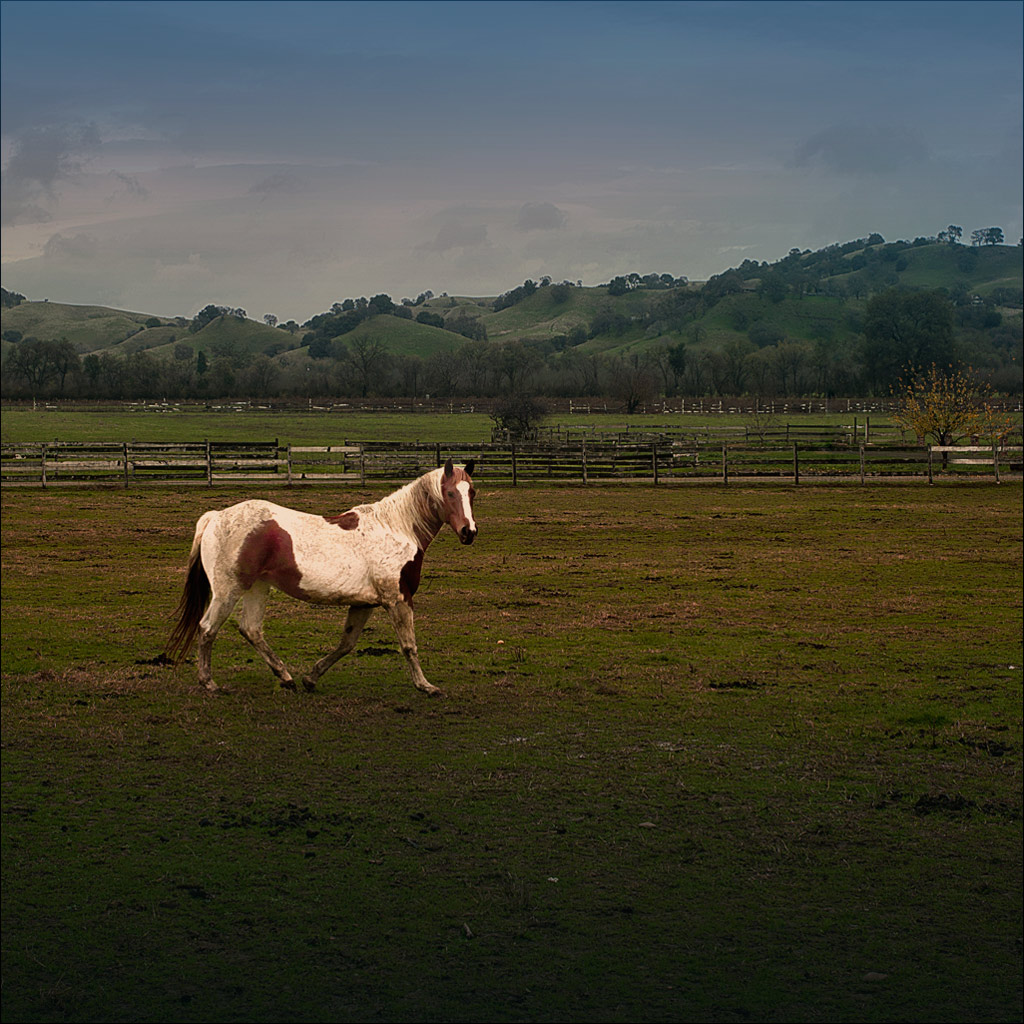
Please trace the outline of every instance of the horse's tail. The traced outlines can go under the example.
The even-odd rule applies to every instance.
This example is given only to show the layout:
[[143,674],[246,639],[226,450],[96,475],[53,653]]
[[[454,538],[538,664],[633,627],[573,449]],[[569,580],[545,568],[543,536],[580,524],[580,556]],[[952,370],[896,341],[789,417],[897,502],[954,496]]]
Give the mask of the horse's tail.
[[207,512],[198,520],[188,563],[188,572],[183,592],[175,612],[177,622],[169,637],[165,654],[175,664],[180,663],[188,654],[194,642],[211,593],[211,585],[203,564],[201,554],[201,543],[202,535],[212,519],[213,513]]

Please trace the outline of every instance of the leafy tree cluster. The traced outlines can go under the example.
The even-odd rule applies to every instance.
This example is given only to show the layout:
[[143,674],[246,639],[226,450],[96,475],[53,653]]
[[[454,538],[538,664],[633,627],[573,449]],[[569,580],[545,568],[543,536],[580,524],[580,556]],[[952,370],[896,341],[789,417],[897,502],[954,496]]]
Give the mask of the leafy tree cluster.
[[0,304],[4,308],[11,308],[25,301],[25,296],[19,293],[10,291],[4,288],[0,288]]
[[243,320],[247,318],[245,309],[209,304],[197,313],[188,327],[191,333],[197,333],[211,323],[223,316],[231,316]]
[[614,296],[623,295],[638,289],[659,290],[686,286],[688,278],[684,277],[675,277],[666,273],[641,275],[635,272],[627,275],[620,275],[613,278],[605,286],[608,290],[608,294]]
[[517,304],[534,294],[539,286],[532,280],[528,279],[521,285],[500,295],[494,300],[492,308],[497,312]]

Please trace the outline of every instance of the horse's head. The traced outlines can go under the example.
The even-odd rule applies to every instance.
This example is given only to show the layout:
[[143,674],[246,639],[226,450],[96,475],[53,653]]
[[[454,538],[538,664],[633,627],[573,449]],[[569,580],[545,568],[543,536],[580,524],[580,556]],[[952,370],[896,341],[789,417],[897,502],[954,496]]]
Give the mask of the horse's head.
[[463,544],[471,544],[478,533],[473,513],[473,501],[475,494],[471,476],[475,463],[471,460],[463,467],[455,467],[449,458],[444,467],[441,479],[441,489],[444,521],[450,526]]

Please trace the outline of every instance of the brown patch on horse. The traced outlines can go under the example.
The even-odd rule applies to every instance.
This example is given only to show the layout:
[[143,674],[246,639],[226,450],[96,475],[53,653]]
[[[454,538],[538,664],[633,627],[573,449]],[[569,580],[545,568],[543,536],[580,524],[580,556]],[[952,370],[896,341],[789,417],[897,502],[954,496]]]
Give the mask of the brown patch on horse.
[[413,559],[406,563],[400,571],[399,588],[402,599],[412,608],[414,596],[418,588],[420,581],[424,551],[419,549]]
[[301,574],[296,564],[291,535],[271,519],[252,530],[243,542],[238,556],[237,567],[240,579],[246,589],[250,588],[257,579],[270,583],[290,596],[304,600],[306,596],[300,585]]
[[359,524],[359,515],[354,511],[350,511],[337,515],[323,517],[326,521],[338,526],[344,530],[353,530],[357,528]]

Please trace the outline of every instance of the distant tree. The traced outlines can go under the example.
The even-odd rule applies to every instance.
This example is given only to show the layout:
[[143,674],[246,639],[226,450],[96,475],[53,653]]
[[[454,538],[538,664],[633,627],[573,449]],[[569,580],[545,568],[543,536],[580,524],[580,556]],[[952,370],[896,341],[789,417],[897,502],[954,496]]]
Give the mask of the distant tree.
[[906,371],[931,364],[946,365],[952,361],[954,353],[953,306],[941,292],[907,292],[896,289],[889,289],[872,297],[868,303],[864,325],[865,340],[862,353],[869,380],[878,388],[890,388]]
[[331,357],[333,353],[333,340],[325,336],[319,336],[312,339],[308,347],[310,357],[314,359],[326,359]]
[[385,293],[381,293],[374,296],[369,300],[368,305],[369,312],[376,315],[389,314],[394,310],[394,304],[390,296]]
[[384,375],[390,359],[386,346],[380,338],[369,335],[360,335],[349,340],[344,357],[355,373],[361,397],[366,397]]
[[4,288],[0,288],[0,304],[4,308],[11,308],[25,301],[25,296],[15,292],[9,291]]
[[1003,244],[1004,240],[1004,235],[1002,229],[998,227],[990,227],[983,229],[978,229],[972,232],[971,237],[972,245],[978,246],[983,245],[992,245]]
[[536,437],[537,427],[547,411],[543,404],[530,394],[523,392],[512,392],[497,403],[489,416],[495,424],[494,433],[508,440],[529,440]]
[[549,293],[553,302],[557,305],[563,304],[568,301],[571,295],[571,286],[565,283],[550,285]]
[[259,355],[247,368],[244,375],[245,390],[253,397],[267,397],[273,395],[278,388],[280,373],[278,366],[265,355]]
[[207,373],[208,367],[208,360],[204,351],[200,350],[197,356],[196,365],[196,372],[201,376]]
[[443,322],[444,329],[475,341],[486,341],[488,336],[486,326],[482,318],[464,313],[460,312]]
[[277,326],[278,322],[278,318],[273,314],[268,313],[264,315],[263,320],[265,324],[269,327],[273,328]]
[[491,351],[491,365],[500,390],[509,395],[517,395],[527,392],[530,381],[540,368],[541,360],[536,350],[519,340],[505,342]]
[[950,224],[946,230],[939,233],[937,237],[937,242],[945,244],[954,245],[958,244],[963,233],[961,227]]
[[751,325],[747,332],[749,338],[759,348],[776,344],[785,338],[785,333],[776,323],[761,320]]
[[438,328],[445,328],[445,323],[444,319],[441,315],[429,310],[423,310],[416,315],[415,319],[418,323]]
[[57,347],[55,343],[31,337],[24,339],[13,351],[4,368],[8,375],[16,382],[23,383],[26,389],[33,399],[42,396],[57,376]]
[[789,290],[785,279],[779,271],[770,271],[763,274],[758,289],[758,295],[774,304],[780,303],[786,296]]
[[79,355],[67,338],[63,338],[58,341],[50,343],[54,346],[53,357],[55,372],[55,376],[58,386],[58,394],[63,396],[68,376],[75,376],[81,372],[81,361]]
[[499,311],[517,304],[532,295],[537,291],[537,285],[532,279],[527,279],[522,285],[508,292],[502,294],[495,299],[492,307],[495,311]]
[[146,319],[144,326],[147,328],[157,328],[162,326],[162,322],[159,318],[155,317],[151,317]]
[[1016,426],[1014,418],[994,410],[990,404],[991,390],[954,367],[941,368],[933,364],[928,370],[901,379],[893,391],[898,405],[892,417],[902,429],[912,431],[920,443],[932,443],[938,445],[954,445],[966,438],[979,438],[1001,443]]
[[190,323],[189,327],[190,333],[196,333],[218,318],[231,312],[227,307],[209,304],[197,313]]
[[612,375],[612,395],[623,403],[626,413],[632,414],[657,396],[657,381],[655,372],[647,360],[637,355],[631,355],[619,359],[615,364]]

